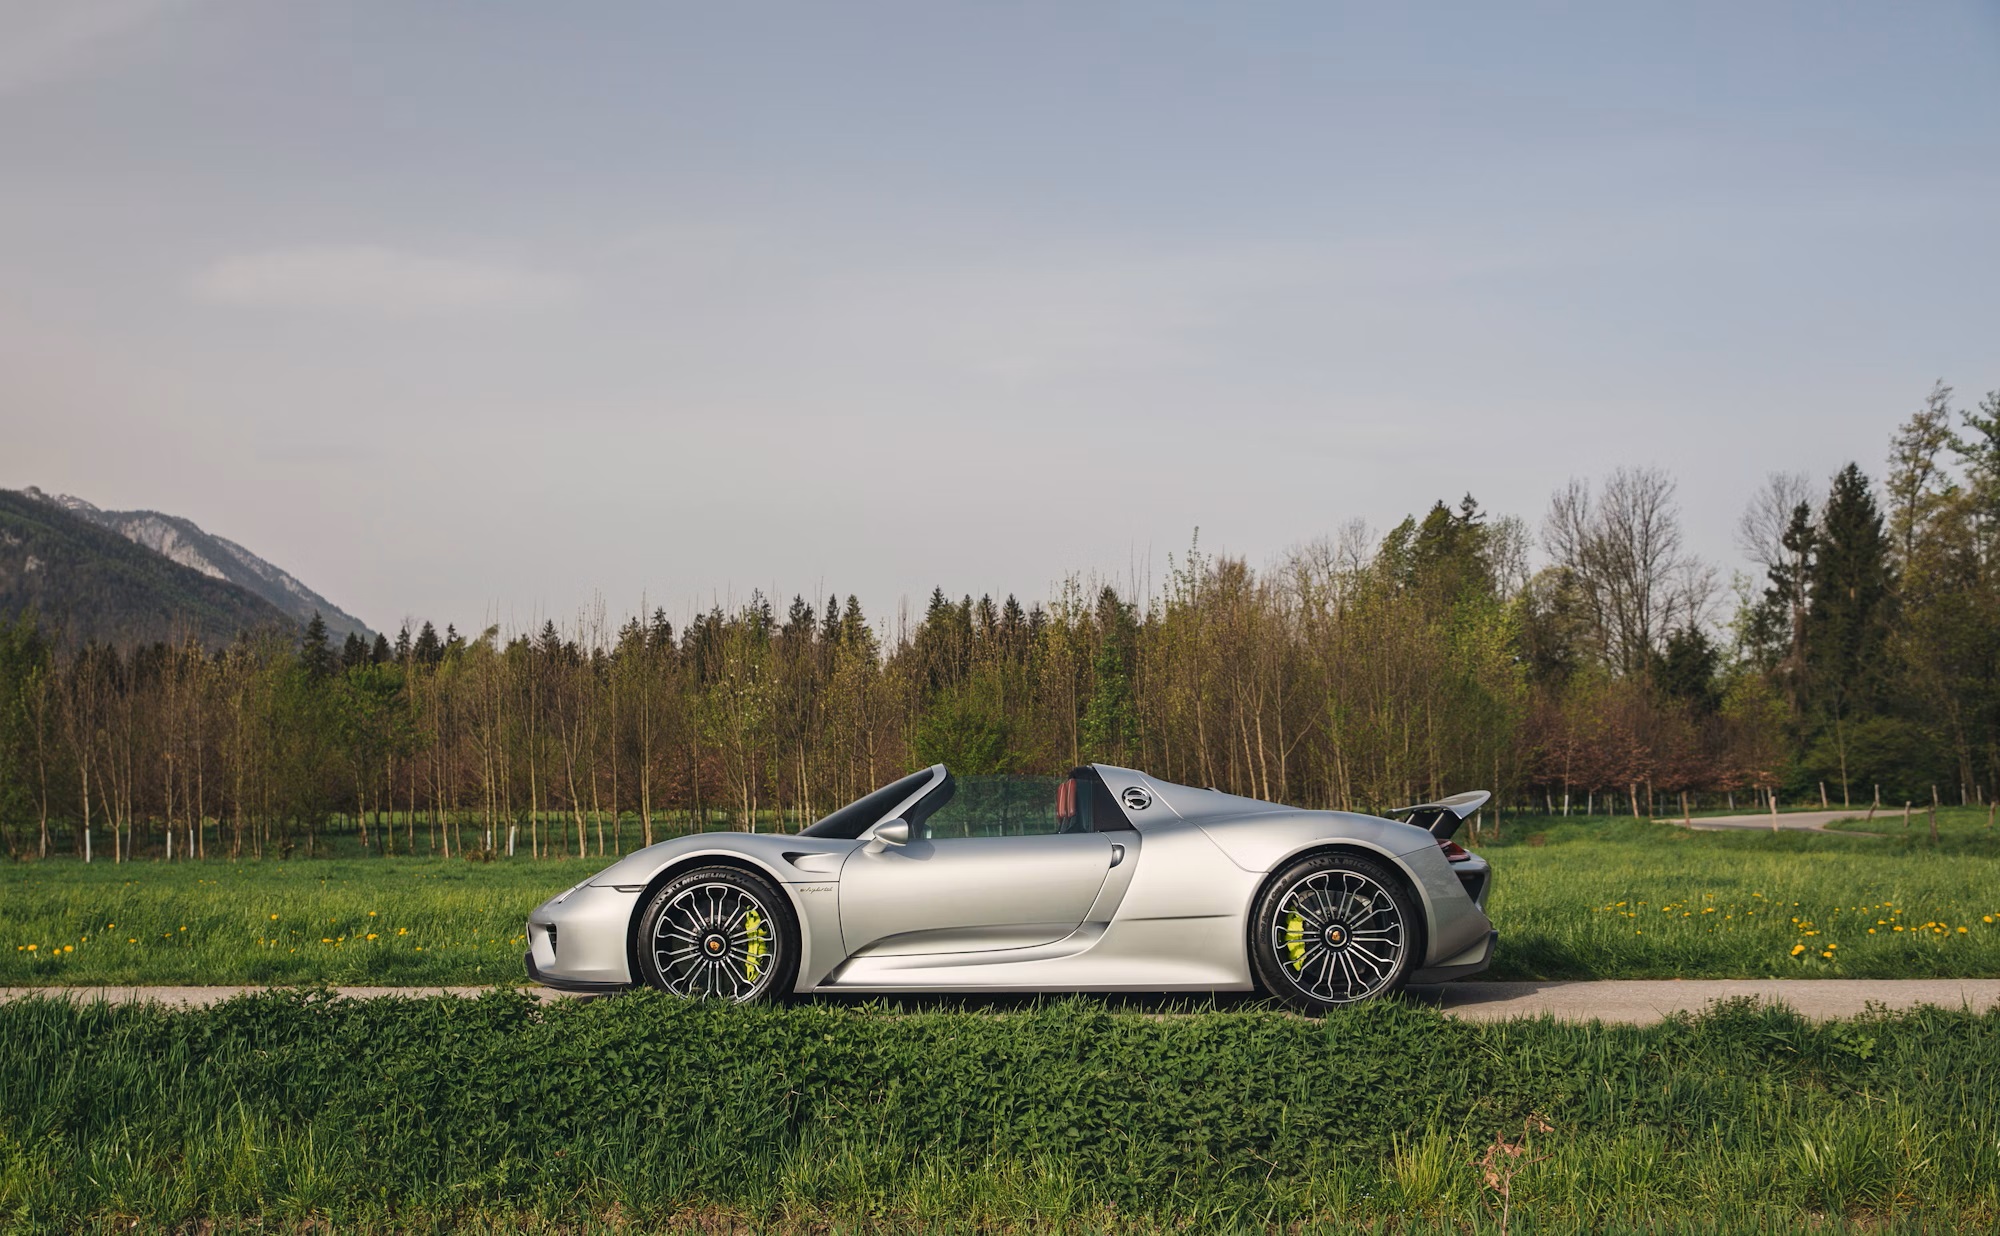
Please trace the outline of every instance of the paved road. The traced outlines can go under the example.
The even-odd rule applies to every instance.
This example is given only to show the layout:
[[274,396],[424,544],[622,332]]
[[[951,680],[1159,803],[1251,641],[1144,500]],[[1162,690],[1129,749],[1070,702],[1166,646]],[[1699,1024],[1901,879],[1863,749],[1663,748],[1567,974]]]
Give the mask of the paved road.
[[[1560,1020],[1652,1024],[1675,1012],[1697,1012],[1717,1000],[1746,997],[1786,1004],[1815,1020],[1859,1015],[1873,1003],[1896,1009],[1926,1005],[1983,1010],[2000,1008],[2000,980],[1762,980],[1662,980],[1570,982],[1464,982],[1412,990],[1412,998],[1458,1017],[1485,1022],[1546,1015]],[[129,1003],[151,1001],[180,1006],[205,1006],[262,988],[234,986],[203,987],[122,987],[0,988],[0,1002],[38,995]],[[469,998],[489,989],[478,987],[413,988],[351,987],[336,990],[352,998],[450,995]],[[1019,1006],[1025,1000],[983,997],[967,1001],[978,1008]],[[1144,1010],[1162,1002],[1144,997],[1116,997],[1122,1006]],[[522,989],[544,1002],[562,997],[546,988],[530,987]],[[951,998],[932,997],[925,1003],[952,1004]]]
[[[1861,820],[1866,814],[1866,807],[1860,810],[1841,810],[1810,812],[1781,812],[1777,817],[1779,829],[1786,830],[1825,832],[1828,825],[1836,821],[1850,819]],[[1767,812],[1761,813],[1726,816],[1697,817],[1684,826],[1699,830],[1720,829],[1758,829],[1769,831],[1772,826],[1772,816]],[[1678,817],[1673,820],[1678,824],[1682,822]],[[1884,812],[1878,812],[1879,819]]]
[[1652,1024],[1675,1012],[1697,1012],[1718,1000],[1751,997],[1761,1002],[1784,1003],[1814,1021],[1860,1015],[1873,1003],[1900,1010],[1927,1004],[1983,1011],[2000,1007],[2000,980],[1749,979],[1745,980],[1622,980],[1579,982],[1466,982],[1412,991],[1415,998],[1435,1003],[1449,1014],[1482,1022],[1545,1015],[1567,1021],[1598,1020],[1629,1024]]

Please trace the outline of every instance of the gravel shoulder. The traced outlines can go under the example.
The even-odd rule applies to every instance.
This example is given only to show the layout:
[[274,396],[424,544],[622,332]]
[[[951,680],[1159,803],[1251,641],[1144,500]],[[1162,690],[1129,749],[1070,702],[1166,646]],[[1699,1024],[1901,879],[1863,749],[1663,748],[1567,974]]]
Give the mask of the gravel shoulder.
[[[1547,1016],[1562,1021],[1646,1025],[1675,1014],[1699,1012],[1717,1001],[1747,998],[1786,1005],[1811,1020],[1855,1017],[1877,1007],[1899,1010],[1929,1005],[1982,1012],[2000,1007],[2000,979],[1824,980],[1748,979],[1740,980],[1617,980],[1574,982],[1465,982],[1410,990],[1410,998],[1467,1020],[1490,1021]],[[187,986],[179,987],[0,987],[0,1003],[38,996],[125,1004],[150,1002],[179,1007],[203,1007],[268,988],[245,986]],[[345,987],[332,989],[348,998],[455,996],[473,998],[493,988],[469,987]],[[570,997],[546,988],[527,986],[520,990],[543,1002]],[[978,1007],[994,1007],[984,998],[978,998]]]

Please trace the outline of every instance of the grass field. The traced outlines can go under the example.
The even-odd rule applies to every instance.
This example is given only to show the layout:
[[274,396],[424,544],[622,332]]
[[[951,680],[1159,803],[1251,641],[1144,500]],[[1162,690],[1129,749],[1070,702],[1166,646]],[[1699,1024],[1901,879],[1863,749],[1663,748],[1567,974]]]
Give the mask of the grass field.
[[262,1229],[644,1229],[695,1223],[716,1230],[1222,1230],[1271,1226],[1294,1230],[1496,1230],[1506,1189],[1511,1231],[1638,1230],[1990,1230],[2000,1217],[2000,1016],[1933,1010],[1820,1025],[1739,1005],[1649,1028],[1458,1022],[1423,1008],[1378,1003],[1311,1021],[1249,1009],[1175,1018],[1117,1012],[1074,998],[1003,1014],[948,1009],[889,1018],[868,1007],[735,1008],[647,994],[545,1007],[504,991],[481,999],[343,1001],[287,992],[186,1012],[28,1000],[0,1008],[0,1225],[35,1231],[255,1225]]
[[[1502,935],[1493,978],[1769,977],[2000,977],[2000,839],[1978,809],[1947,809],[1934,846],[1921,819],[1906,838],[1898,819],[1875,824],[1886,836],[1699,832],[1632,818],[1510,818],[1499,841],[1487,834],[1479,847],[1497,868],[1491,913]],[[608,860],[349,859],[84,865],[69,859],[0,866],[0,984],[252,983],[429,984],[488,983],[520,976],[523,919],[536,903],[598,869]]]

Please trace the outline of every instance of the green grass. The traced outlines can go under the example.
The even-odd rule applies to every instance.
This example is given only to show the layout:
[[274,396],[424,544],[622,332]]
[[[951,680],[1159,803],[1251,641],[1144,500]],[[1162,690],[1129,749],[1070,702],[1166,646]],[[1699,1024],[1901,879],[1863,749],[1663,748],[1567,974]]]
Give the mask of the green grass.
[[2000,835],[1983,831],[1984,811],[1943,812],[1940,843],[1933,847],[1920,827],[1910,838],[1877,836],[1687,830],[1662,820],[1510,818],[1497,844],[1488,836],[1480,848],[1496,869],[1489,912],[1502,934],[1494,978],[1847,977],[2000,977]]
[[868,1007],[735,1008],[648,993],[546,1007],[505,991],[480,999],[345,1001],[304,993],[258,996],[192,1012],[26,1000],[0,1009],[0,1227],[62,1231],[85,1226],[466,1229],[698,1226],[818,1230],[1234,1230],[1250,1227],[1495,1231],[1501,1202],[1480,1161],[1510,1164],[1512,1231],[1880,1230],[1992,1229],[2000,1214],[2000,1015],[1931,1010],[1820,1025],[1742,1004],[1648,1028],[1460,1022],[1419,1007],[1378,1003],[1311,1021],[1254,1010],[1159,1018],[1072,999],[1003,1014],[946,1010],[887,1017]]
[[523,978],[524,918],[536,904],[602,868],[608,860],[373,859],[96,863],[59,860],[0,867],[0,985],[76,984],[287,984],[307,982],[364,985],[476,984]]
[[[2000,833],[1987,831],[1979,809],[1947,809],[1934,847],[1921,821],[1906,839],[1897,818],[1887,836],[1698,832],[1639,819],[1509,817],[1500,842],[1486,835],[1478,847],[1497,869],[1490,911],[1502,934],[1492,978],[1801,977],[2000,977]],[[533,905],[603,866],[600,859],[531,860],[479,862],[418,858],[84,864],[69,859],[0,865],[0,985],[198,983],[480,984],[520,977],[523,920]]]

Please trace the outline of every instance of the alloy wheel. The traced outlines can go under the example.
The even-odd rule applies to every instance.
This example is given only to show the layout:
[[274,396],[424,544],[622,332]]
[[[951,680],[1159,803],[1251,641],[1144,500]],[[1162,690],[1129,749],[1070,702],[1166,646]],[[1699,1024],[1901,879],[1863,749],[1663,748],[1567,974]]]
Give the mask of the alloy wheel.
[[1331,868],[1310,873],[1284,892],[1272,921],[1272,950],[1285,977],[1310,999],[1328,1004],[1344,1004],[1366,999],[1389,985],[1398,972],[1407,946],[1407,931],[1395,900],[1381,883],[1362,872],[1347,868]]
[[758,996],[776,971],[778,934],[771,910],[753,893],[734,884],[714,881],[695,884],[680,890],[655,914],[649,948],[663,987],[679,995],[747,1001]]

